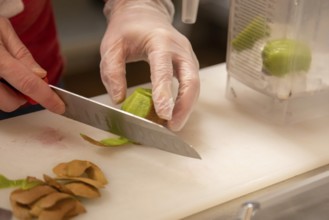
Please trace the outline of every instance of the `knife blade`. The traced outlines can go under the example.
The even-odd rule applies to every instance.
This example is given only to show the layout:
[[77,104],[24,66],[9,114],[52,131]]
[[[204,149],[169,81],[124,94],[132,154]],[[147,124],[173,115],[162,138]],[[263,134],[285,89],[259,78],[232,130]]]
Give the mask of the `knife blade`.
[[189,144],[185,142],[167,128],[161,125],[116,108],[106,105],[54,86],[50,84],[50,86],[64,102],[66,106],[66,110],[62,116],[78,121],[96,128],[110,132],[117,135],[125,137],[133,142],[160,149],[161,150],[188,157],[200,159],[202,158],[195,149]]

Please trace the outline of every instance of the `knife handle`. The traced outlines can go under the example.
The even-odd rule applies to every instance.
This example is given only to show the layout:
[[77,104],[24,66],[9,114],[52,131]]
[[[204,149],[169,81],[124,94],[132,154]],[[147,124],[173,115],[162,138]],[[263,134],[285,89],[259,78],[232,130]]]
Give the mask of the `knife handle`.
[[[28,96],[24,94],[19,91],[5,80],[6,79],[1,78],[0,81],[2,83],[6,85],[16,92],[17,93],[24,97],[27,101],[29,104],[34,105],[38,104],[38,103]],[[43,80],[44,81],[47,83],[48,83],[48,79],[49,78],[46,77],[42,78]]]

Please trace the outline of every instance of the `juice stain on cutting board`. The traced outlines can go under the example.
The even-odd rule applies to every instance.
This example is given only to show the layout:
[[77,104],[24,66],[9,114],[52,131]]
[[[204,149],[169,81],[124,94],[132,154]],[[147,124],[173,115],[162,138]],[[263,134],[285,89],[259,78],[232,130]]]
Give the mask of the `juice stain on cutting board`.
[[65,148],[66,147],[64,143],[62,142],[64,138],[64,134],[58,129],[56,129],[49,127],[44,127],[40,130],[42,131],[33,137],[43,145],[46,146],[52,146],[61,147]]

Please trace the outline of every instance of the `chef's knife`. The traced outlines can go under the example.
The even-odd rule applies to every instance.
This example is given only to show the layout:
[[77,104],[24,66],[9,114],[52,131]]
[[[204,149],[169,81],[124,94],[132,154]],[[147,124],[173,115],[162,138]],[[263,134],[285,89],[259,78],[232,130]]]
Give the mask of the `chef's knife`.
[[200,155],[189,145],[168,129],[161,125],[116,108],[99,103],[95,101],[54,86],[50,85],[50,86],[64,102],[66,106],[66,112],[62,115],[72,119],[84,123],[102,130],[108,131],[114,134],[125,137],[133,142],[141,144],[184,156],[201,159]]

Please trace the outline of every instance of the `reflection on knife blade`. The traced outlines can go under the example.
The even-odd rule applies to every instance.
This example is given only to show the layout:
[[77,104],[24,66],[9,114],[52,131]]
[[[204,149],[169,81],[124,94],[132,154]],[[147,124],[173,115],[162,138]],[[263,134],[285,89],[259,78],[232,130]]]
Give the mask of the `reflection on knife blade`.
[[184,156],[201,159],[200,155],[189,145],[172,132],[163,126],[150,121],[132,114],[110,106],[105,105],[62,89],[58,88],[54,86],[50,86],[61,98],[66,105],[66,110],[63,115],[69,118],[89,125],[112,133],[120,136],[125,137],[134,142]]

